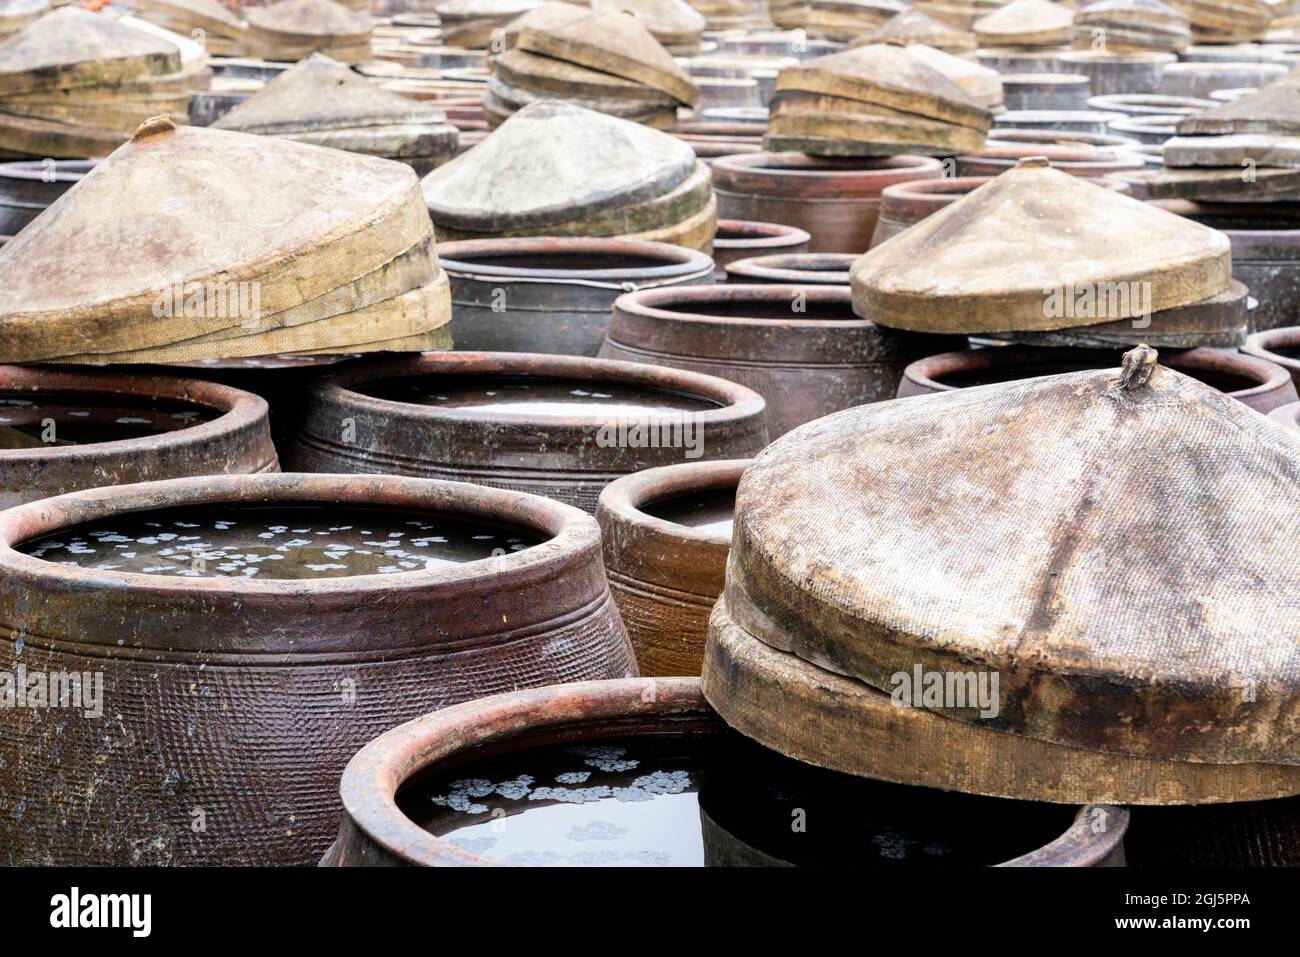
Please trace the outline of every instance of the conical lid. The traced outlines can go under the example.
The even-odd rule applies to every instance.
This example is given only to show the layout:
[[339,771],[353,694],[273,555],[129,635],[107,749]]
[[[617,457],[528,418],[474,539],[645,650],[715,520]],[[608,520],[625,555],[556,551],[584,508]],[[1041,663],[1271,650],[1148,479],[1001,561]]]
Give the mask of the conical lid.
[[590,213],[649,200],[669,193],[688,178],[697,162],[690,145],[668,134],[628,121],[554,100],[530,104],[512,115],[482,143],[426,176],[421,185],[434,223],[477,232],[492,232],[578,219]]
[[1075,25],[1106,25],[1142,27],[1149,26],[1188,29],[1188,17],[1159,0],[1101,0],[1075,11],[1074,20]]
[[1007,4],[975,21],[973,28],[979,42],[984,45],[1029,43],[1035,45],[1044,45],[1066,42],[1069,38],[1074,12],[1071,8],[1048,0],[1013,0]]
[[22,362],[89,352],[103,353],[175,342],[242,324],[246,319],[216,305],[193,312],[157,311],[161,294],[178,283],[245,283],[257,291],[260,314],[269,316],[297,306],[382,267],[425,239],[431,228],[414,173],[404,164],[267,137],[201,128],[177,127],[161,116],[145,125],[0,250],[0,362]]
[[135,10],[144,19],[151,19],[155,13],[164,15],[168,21],[167,25],[182,25],[202,28],[223,36],[238,36],[243,29],[239,20],[218,0],[135,0]]
[[618,12],[593,14],[589,17],[559,25],[526,27],[519,35],[518,47],[527,51],[560,59],[636,81],[670,94],[685,105],[692,106],[698,101],[699,92],[689,77],[635,15]]
[[934,119],[986,129],[989,123],[988,112],[951,80],[913,55],[906,46],[890,44],[876,44],[812,59],[780,70],[775,87],[775,91],[796,90],[862,101]]
[[1177,128],[1180,136],[1200,134],[1259,134],[1300,135],[1300,78],[1293,79],[1287,76],[1237,100],[1222,104],[1182,119]]
[[149,75],[175,73],[181,69],[181,53],[175,45],[137,29],[119,23],[111,17],[76,7],[65,7],[52,12],[0,44],[0,96],[37,91],[116,83]]
[[921,44],[947,51],[969,51],[977,48],[973,34],[938,21],[918,10],[908,9],[892,18],[866,37],[853,43],[853,47],[897,40],[906,45]]
[[331,38],[354,41],[362,40],[369,36],[372,26],[370,16],[363,11],[355,11],[331,0],[281,0],[264,8],[250,7],[244,10],[250,26],[269,33],[283,34],[288,38]]
[[282,73],[258,92],[212,124],[213,128],[268,135],[318,130],[406,124],[437,124],[445,122],[445,115],[437,108],[385,90],[343,65],[318,52]]
[[443,0],[433,8],[439,17],[469,19],[474,18],[493,19],[514,18],[536,7],[540,0]]
[[[534,94],[551,94],[571,102],[580,97],[611,101],[634,101],[675,110],[676,101],[666,94],[638,83],[585,67],[511,48],[497,58],[493,77],[489,80],[488,90],[494,89],[498,81]],[[603,112],[614,114],[614,110],[606,108]]]
[[1166,141],[1163,157],[1166,170],[1171,171],[1176,168],[1229,169],[1238,173],[1243,185],[1247,190],[1257,183],[1260,170],[1256,170],[1255,179],[1239,175],[1242,171],[1252,167],[1280,169],[1300,169],[1300,136],[1282,136],[1271,134],[1228,134],[1219,136],[1175,136]]
[[758,639],[889,693],[916,672],[997,674],[995,708],[963,708],[955,700],[908,698],[906,702],[985,727],[1075,747],[1176,760],[1300,764],[1300,447],[1300,439],[1212,387],[1156,364],[1154,350],[1142,346],[1124,356],[1122,368],[1049,376],[859,407],[812,422],[770,445],[747,471],[738,490],[726,598],[735,620]]
[[0,36],[6,36],[22,29],[34,22],[50,10],[50,0],[0,0]]
[[590,9],[562,0],[546,0],[512,20],[503,28],[506,48],[516,47],[519,33],[526,27],[535,26],[545,29],[552,29],[573,21],[582,19],[590,15]]
[[652,34],[662,41],[680,43],[699,38],[705,27],[705,18],[697,11],[683,0],[592,0],[592,9],[597,13],[629,12],[641,19]]
[[[1223,233],[1052,168],[1046,159],[1032,157],[862,256],[851,269],[855,312],[884,326],[920,331],[967,333],[1064,328],[1131,318],[1204,300],[1227,289],[1231,276],[1231,246]],[[1093,309],[1055,308],[1062,300],[1085,288],[1094,289]]]
[[978,104],[987,109],[1002,104],[1005,99],[1001,75],[998,71],[978,63],[920,43],[908,46],[909,55],[944,75],[965,92]]

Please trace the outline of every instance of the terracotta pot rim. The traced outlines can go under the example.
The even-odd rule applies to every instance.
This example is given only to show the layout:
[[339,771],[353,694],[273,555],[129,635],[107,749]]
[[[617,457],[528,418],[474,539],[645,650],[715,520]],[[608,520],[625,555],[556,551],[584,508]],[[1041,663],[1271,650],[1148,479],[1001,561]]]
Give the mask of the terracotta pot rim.
[[[700,678],[661,677],[616,679],[556,685],[487,697],[446,708],[402,724],[367,743],[347,764],[339,788],[345,822],[397,860],[421,866],[451,865],[494,866],[494,861],[460,849],[430,834],[406,817],[397,806],[396,794],[403,785],[435,766],[487,746],[502,745],[524,737],[522,750],[536,746],[527,740],[538,732],[589,726],[592,732],[587,741],[616,732],[618,719],[651,718],[712,723],[725,734],[727,726],[703,697]],[[1079,807],[1069,828],[1049,843],[997,866],[1093,865],[1105,859],[1124,836],[1129,811],[1118,807],[1104,807],[1120,821],[1098,836],[1092,826],[1096,804]],[[1081,854],[1080,843],[1089,845]]]
[[[748,220],[728,219],[718,219],[713,248],[731,250],[760,250],[802,245],[810,242],[812,237],[808,232],[798,227],[774,223]],[[720,235],[724,230],[746,234],[739,238],[728,238]]]
[[661,536],[729,547],[731,537],[701,531],[693,527],[661,519],[642,510],[643,505],[695,492],[714,491],[737,487],[743,472],[752,462],[753,458],[702,461],[657,467],[623,476],[606,486],[599,497],[598,514],[608,513],[624,523],[640,527]]
[[[952,392],[965,387],[948,385],[937,380],[935,376],[958,370],[986,369],[1021,363],[1029,365],[1037,358],[1050,358],[1065,351],[1048,347],[1013,346],[959,351],[938,354],[911,363],[904,372],[904,377],[934,392]],[[1284,387],[1291,382],[1286,369],[1272,362],[1239,353],[1224,353],[1211,348],[1196,348],[1183,350],[1164,350],[1158,362],[1181,373],[1185,368],[1208,369],[1226,365],[1229,372],[1254,381],[1255,386],[1222,394],[1244,401]],[[1068,351],[1078,354],[1082,353],[1103,354],[1112,350],[1081,349]],[[1115,370],[1119,369],[1119,358],[1123,351],[1122,347],[1115,350]],[[1170,359],[1179,361],[1176,366]]]
[[[543,423],[554,429],[581,429],[616,424],[621,416],[592,413],[584,415],[546,415],[465,408],[440,408],[372,397],[349,387],[402,375],[515,375],[545,378],[568,377],[628,383],[682,393],[722,403],[721,407],[694,411],[704,428],[742,423],[765,413],[765,402],[759,394],[743,386],[715,376],[656,365],[581,356],[499,352],[444,352],[359,364],[314,383],[310,389],[320,400],[390,416],[433,422],[462,422],[522,426]],[[646,415],[650,421],[670,417],[670,413]],[[625,293],[618,301],[640,293]]]
[[1245,355],[1274,364],[1283,368],[1300,372],[1300,358],[1292,358],[1273,351],[1274,347],[1283,347],[1288,346],[1300,348],[1300,326],[1289,326],[1260,331],[1249,336],[1240,350]]
[[877,192],[886,185],[931,174],[937,177],[941,173],[942,165],[939,159],[905,154],[880,158],[818,158],[799,153],[761,151],[720,157],[713,162],[715,190],[741,189],[748,192],[766,186],[782,199],[830,198],[843,200],[861,191]]
[[[343,597],[448,587],[482,577],[487,562],[497,562],[493,577],[500,584],[553,561],[559,556],[599,545],[599,530],[594,519],[576,508],[543,497],[457,482],[389,476],[306,473],[275,473],[184,478],[83,490],[19,505],[0,513],[0,569],[9,574],[76,591],[128,592],[156,597],[233,596],[250,600]],[[510,523],[541,538],[534,546],[502,556],[391,575],[374,574],[303,580],[164,576],[62,565],[19,552],[15,545],[70,527],[117,516],[206,505],[253,506],[305,503],[416,511]]]
[[709,286],[681,286],[626,293],[614,302],[615,315],[622,313],[633,316],[682,323],[780,329],[817,329],[834,330],[874,328],[874,322],[855,316],[844,319],[801,319],[792,317],[788,319],[749,318],[738,316],[716,316],[703,312],[692,312],[672,307],[728,299],[738,301],[746,299],[766,303],[792,300],[794,296],[801,295],[810,303],[822,302],[852,307],[851,287],[830,284],[803,286],[799,285],[729,283]]
[[190,445],[201,445],[222,435],[253,428],[268,418],[269,406],[264,399],[252,393],[201,379],[121,373],[93,368],[73,369],[66,367],[0,365],[0,391],[65,392],[162,399],[194,405],[221,413],[208,421],[168,432],[111,441],[28,449],[0,450],[0,461],[8,463],[55,461],[107,454],[123,455],[135,452],[155,454]]
[[[728,264],[726,268],[728,276],[734,275],[751,282],[754,277],[763,276],[776,283],[799,286],[805,283],[815,285],[850,286],[849,269],[861,255],[840,253],[782,253],[741,259]],[[829,263],[836,259],[844,266],[842,270],[799,269],[802,262],[813,259]],[[844,283],[816,283],[809,280],[809,275],[828,275],[837,272],[844,272]]]
[[[685,277],[697,273],[703,278],[713,271],[713,260],[702,252],[666,243],[596,237],[521,237],[463,240],[440,243],[437,250],[439,265],[452,277],[484,276],[505,280],[581,280],[621,283]],[[624,255],[659,261],[661,265],[605,269],[545,268],[527,268],[508,265],[515,253],[557,255]]]

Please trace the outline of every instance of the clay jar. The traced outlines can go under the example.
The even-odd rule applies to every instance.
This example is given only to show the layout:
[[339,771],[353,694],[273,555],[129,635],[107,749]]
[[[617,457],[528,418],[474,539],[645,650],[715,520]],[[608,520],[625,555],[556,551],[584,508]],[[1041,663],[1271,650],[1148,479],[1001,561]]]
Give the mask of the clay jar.
[[596,518],[601,526],[605,564],[615,598],[633,643],[642,676],[699,675],[701,668],[709,615],[724,585],[725,567],[731,539],[731,518],[736,488],[749,459],[679,464],[635,473],[612,482],[600,496]]
[[767,400],[767,423],[772,439],[812,419],[849,407],[894,397],[904,366],[940,343],[963,343],[964,339],[887,330],[855,315],[849,287],[729,284],[643,291],[626,295],[617,300],[608,338],[600,353],[603,357],[663,365],[720,376],[753,388]]
[[426,353],[418,356],[357,366],[320,381],[314,388],[291,461],[302,470],[324,472],[397,473],[420,477],[444,478],[543,494],[594,513],[599,492],[616,477],[642,469],[698,459],[722,459],[752,456],[767,443],[763,399],[751,389],[716,377],[656,366],[579,357],[502,353]]
[[741,220],[719,220],[713,246],[714,272],[714,281],[726,281],[726,265],[739,259],[769,254],[773,255],[780,254],[795,255],[807,252],[811,237],[805,230],[773,223],[764,223]]
[[1300,326],[1291,326],[1271,329],[1251,335],[1240,351],[1249,356],[1273,363],[1286,369],[1296,385],[1300,389]]
[[195,475],[278,471],[279,465],[270,435],[266,402],[254,395],[233,388],[191,379],[126,375],[108,371],[0,366],[0,508],[81,489]]
[[34,674],[101,675],[101,711],[0,708],[0,858],[6,863],[73,865],[178,864],[300,865],[318,861],[338,820],[337,777],[359,746],[396,724],[441,707],[520,686],[636,674],[632,650],[605,582],[596,522],[575,509],[539,497],[460,484],[390,477],[282,474],[184,479],[73,493],[0,513],[0,619],[4,658]]
[[807,253],[796,255],[769,255],[737,260],[726,266],[728,281],[735,283],[768,283],[798,285],[808,284],[850,286],[850,266],[859,257],[855,255],[831,253]]

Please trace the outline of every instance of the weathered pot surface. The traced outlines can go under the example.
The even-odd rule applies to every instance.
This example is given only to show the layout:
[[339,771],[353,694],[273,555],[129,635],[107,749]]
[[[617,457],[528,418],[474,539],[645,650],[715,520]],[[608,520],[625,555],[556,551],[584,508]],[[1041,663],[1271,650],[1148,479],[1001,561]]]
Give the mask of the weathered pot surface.
[[196,475],[279,471],[277,456],[271,441],[266,401],[244,391],[194,379],[125,375],[116,371],[0,366],[0,508],[82,489]]
[[544,498],[459,484],[384,477],[283,474],[185,479],[79,492],[13,508],[0,515],[0,612],[7,655],[31,675],[99,675],[94,710],[68,712],[55,739],[42,732],[50,719],[27,707],[0,710],[0,846],[6,864],[305,864],[319,859],[338,820],[337,777],[356,748],[395,724],[440,707],[523,685],[635,675],[634,657],[601,568],[598,525],[587,515]]
[[[844,408],[893,397],[903,366],[939,341],[933,337],[881,328],[853,313],[849,287],[731,284],[642,291],[619,297],[602,356],[705,372],[748,385],[767,399],[767,423],[773,438],[805,422]],[[945,337],[949,343],[963,340]]]
[[1244,354],[1273,363],[1287,370],[1300,389],[1300,326],[1290,326],[1271,329],[1251,335],[1241,350]]
[[858,256],[849,254],[829,253],[806,253],[798,255],[780,255],[762,256],[734,261],[726,267],[729,281],[737,283],[768,283],[798,285],[803,284],[848,286],[850,282],[849,269]]
[[1097,177],[1119,172],[1143,169],[1144,164],[1136,158],[1100,148],[1082,146],[1072,147],[1049,144],[1026,144],[1022,146],[991,145],[979,153],[956,157],[957,178],[976,176],[994,176],[1017,165],[1020,160],[1035,156],[1044,156],[1051,161],[1053,167],[1076,176]]
[[739,259],[768,254],[784,254],[795,255],[807,252],[811,237],[808,232],[800,228],[771,223],[724,219],[718,221],[713,247],[714,281],[726,281],[726,265]]
[[630,289],[707,281],[714,268],[708,255],[676,245],[607,238],[553,238],[470,240],[439,244],[439,262],[450,278],[453,304],[452,339],[460,351],[500,351],[595,356],[607,330],[613,300]]
[[634,473],[612,482],[600,496],[596,518],[601,526],[606,569],[614,595],[636,651],[640,674],[650,676],[699,675],[710,611],[723,589],[736,487],[750,459],[679,464]]
[[[899,398],[975,386],[1095,368],[1107,368],[1118,365],[1120,351],[1010,346],[1003,348],[966,350],[928,357],[908,365],[898,389]],[[1285,369],[1261,359],[1217,349],[1200,348],[1181,351],[1160,351],[1160,360],[1162,364],[1216,388],[1259,412],[1267,413],[1281,405],[1297,400],[1296,389]]]
[[[947,852],[980,863],[1020,866],[1092,866],[1121,863],[1127,810],[1108,807],[1067,808],[955,795],[840,775],[781,758],[729,730],[703,699],[698,678],[669,677],[583,683],[500,695],[424,716],[376,738],[350,761],[339,787],[345,811],[337,838],[321,862],[324,866],[479,866],[503,863],[704,865],[828,863],[844,858],[875,863],[902,863],[898,855],[883,853],[870,834],[884,828],[916,832],[944,821],[984,819],[985,836],[948,827]],[[604,818],[614,806],[637,816],[626,818],[625,842],[593,857],[586,843],[571,844],[543,819],[526,815],[561,800]],[[827,831],[834,838],[814,846],[803,834],[789,842],[791,811],[786,800],[760,797],[775,785],[824,810],[825,818],[854,820],[854,827]],[[462,804],[444,772],[468,764],[490,777],[514,777],[476,806]],[[510,818],[513,840],[482,849],[476,824]],[[591,794],[594,782],[627,791],[625,801]],[[682,816],[667,816],[668,809],[693,793],[698,795]],[[458,810],[440,812],[438,800],[446,789]],[[845,834],[862,829],[866,856]],[[1100,830],[1093,826],[1100,814],[1108,823]],[[534,777],[546,765],[546,784]],[[865,806],[879,811],[862,820]],[[580,770],[554,774],[570,764]]]
[[353,366],[315,384],[291,459],[301,470],[398,473],[419,477],[444,478],[543,494],[594,513],[599,492],[619,475],[683,461],[752,456],[767,443],[763,398],[752,389],[716,377],[659,366],[572,356],[457,352],[435,353]]
[[942,174],[942,165],[937,159],[907,155],[878,159],[838,159],[814,157],[797,153],[760,152],[720,158],[713,163],[714,185],[721,217],[779,223],[803,229],[810,234],[809,252],[860,253],[867,248],[878,215],[881,190],[892,184],[915,179],[936,179]]

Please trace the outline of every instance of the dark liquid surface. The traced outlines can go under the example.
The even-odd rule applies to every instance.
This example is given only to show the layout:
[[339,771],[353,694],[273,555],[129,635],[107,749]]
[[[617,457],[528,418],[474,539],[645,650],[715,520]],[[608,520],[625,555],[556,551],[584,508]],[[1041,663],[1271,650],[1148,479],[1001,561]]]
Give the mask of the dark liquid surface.
[[708,532],[727,539],[731,537],[736,495],[735,488],[674,497],[641,506],[641,511],[656,518],[697,529],[702,532]]
[[307,507],[245,507],[214,505],[200,508],[137,513],[78,527],[20,544],[18,550],[47,561],[88,568],[165,576],[279,579],[314,579],[376,574],[400,574],[507,554],[538,544],[539,539],[525,532],[442,516],[389,511]]
[[55,446],[80,445],[140,438],[184,429],[220,417],[220,411],[186,403],[140,398],[123,402],[118,398],[72,393],[20,393],[0,392],[0,449],[38,448]]
[[485,376],[430,376],[408,377],[357,386],[355,390],[372,397],[435,407],[539,415],[582,416],[642,416],[665,413],[701,412],[721,407],[719,403],[700,397],[622,383],[528,377]]
[[[1075,364],[1065,363],[1020,364],[983,369],[965,370],[946,374],[935,378],[939,383],[958,388],[1015,381],[1023,379],[1081,371],[1089,369],[1110,368],[1119,369],[1119,357],[1112,363],[1107,360],[1099,360],[1097,364],[1079,363]],[[1200,369],[1175,368],[1178,372],[1226,393],[1234,392],[1256,387],[1261,383],[1239,376]]]
[[500,864],[566,866],[728,866],[737,864],[980,865],[997,863],[1046,845],[1069,827],[1075,808],[985,798],[889,784],[834,773],[789,760],[730,732],[708,734],[646,736],[536,749],[470,763],[414,783],[398,793],[397,804],[412,821],[452,845]]

